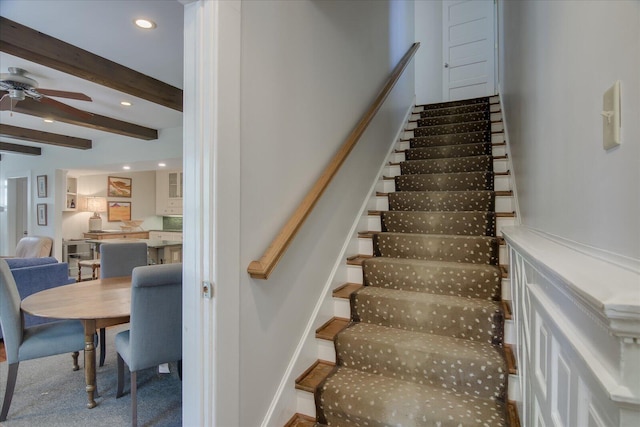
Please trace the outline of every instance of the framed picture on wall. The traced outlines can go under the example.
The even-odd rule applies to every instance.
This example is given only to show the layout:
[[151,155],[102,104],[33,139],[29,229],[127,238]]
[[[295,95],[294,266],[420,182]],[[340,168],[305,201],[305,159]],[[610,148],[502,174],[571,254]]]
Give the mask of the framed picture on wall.
[[131,202],[109,201],[107,210],[108,214],[108,222],[127,221],[131,220]]
[[47,204],[37,204],[37,224],[40,226],[46,226],[47,224]]
[[47,176],[45,175],[41,175],[37,176],[37,197],[40,198],[46,198],[47,196]]
[[108,176],[108,197],[125,197],[130,198],[132,193],[132,179],[124,177],[116,177]]

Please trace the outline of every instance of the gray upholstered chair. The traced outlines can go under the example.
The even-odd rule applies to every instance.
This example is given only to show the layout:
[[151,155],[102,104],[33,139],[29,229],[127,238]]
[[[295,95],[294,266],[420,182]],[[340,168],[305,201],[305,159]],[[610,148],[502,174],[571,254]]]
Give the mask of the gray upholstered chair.
[[178,362],[179,373],[181,376],[182,344],[182,263],[156,265],[134,268],[132,277],[130,329],[116,334],[115,343],[118,356],[118,381],[116,398],[123,396],[124,380],[124,363],[128,366],[130,373],[132,416],[132,425],[137,426],[137,390],[136,375],[137,371],[169,362]]
[[[140,266],[146,266],[148,262],[147,247],[146,243],[142,242],[133,242],[129,243],[104,243],[100,245],[100,279],[115,277],[131,276],[133,268]],[[100,353],[99,366],[103,366],[106,354],[106,333],[105,328],[101,328],[99,340],[100,344]]]
[[28,236],[20,239],[16,247],[15,257],[20,258],[30,258],[49,257],[52,251],[53,241],[50,237],[38,236]]
[[0,422],[5,421],[10,407],[16,382],[19,362],[27,360],[45,357],[65,353],[73,353],[73,369],[78,371],[78,354],[85,346],[84,330],[80,320],[65,320],[23,328],[23,313],[20,307],[21,302],[15,281],[7,263],[4,259],[0,259],[0,326],[2,330],[8,366],[8,375],[2,408],[0,412]]

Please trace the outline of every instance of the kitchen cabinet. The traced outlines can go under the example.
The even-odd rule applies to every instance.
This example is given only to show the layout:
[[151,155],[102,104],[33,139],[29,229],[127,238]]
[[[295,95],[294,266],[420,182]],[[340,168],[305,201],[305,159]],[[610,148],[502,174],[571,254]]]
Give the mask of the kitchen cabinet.
[[156,171],[156,215],[182,215],[183,211],[183,172],[178,170],[172,171],[161,171]]
[[182,232],[170,231],[149,231],[149,240],[175,241],[182,241]]

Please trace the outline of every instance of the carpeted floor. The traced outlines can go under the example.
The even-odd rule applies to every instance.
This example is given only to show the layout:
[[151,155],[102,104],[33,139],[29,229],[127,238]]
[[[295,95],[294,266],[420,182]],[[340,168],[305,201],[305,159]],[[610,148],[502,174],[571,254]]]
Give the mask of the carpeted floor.
[[[125,396],[115,399],[117,380],[117,358],[113,341],[115,333],[127,329],[128,324],[107,329],[107,355],[104,367],[97,367],[97,378],[99,395],[96,399],[98,406],[90,410],[86,409],[87,395],[85,389],[84,370],[72,371],[71,355],[60,355],[20,363],[16,387],[7,420],[0,424],[5,427],[33,427],[110,426],[108,427],[130,425],[131,409],[129,374],[125,374]],[[156,367],[138,373],[138,426],[180,426],[182,422],[182,384],[177,374],[176,365],[170,364],[171,374],[159,374]],[[3,361],[0,365],[0,399],[4,396],[7,374],[7,363]],[[82,369],[83,361],[81,352],[80,363]]]

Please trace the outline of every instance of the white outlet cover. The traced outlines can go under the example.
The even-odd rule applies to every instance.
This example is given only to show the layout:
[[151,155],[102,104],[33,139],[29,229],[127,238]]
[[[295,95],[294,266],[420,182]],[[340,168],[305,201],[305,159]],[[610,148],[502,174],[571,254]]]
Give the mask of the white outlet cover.
[[620,113],[620,81],[616,81],[613,86],[604,93],[603,100],[603,109],[602,113],[603,125],[603,148],[606,150],[619,146],[621,144],[620,137],[620,128],[621,122]]

